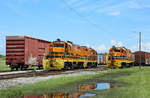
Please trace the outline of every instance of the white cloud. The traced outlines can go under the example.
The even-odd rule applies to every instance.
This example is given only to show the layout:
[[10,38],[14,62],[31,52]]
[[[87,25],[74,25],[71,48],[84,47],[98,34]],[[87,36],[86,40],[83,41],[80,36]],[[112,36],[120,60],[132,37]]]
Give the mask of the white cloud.
[[150,4],[143,4],[143,0],[142,2],[139,2],[134,0],[132,1],[128,1],[126,4],[128,8],[133,8],[137,9],[146,8],[150,8]]
[[134,52],[138,50],[138,47],[135,45],[130,47],[131,52]]
[[97,47],[97,51],[100,52],[106,52],[107,50],[106,46],[105,45],[101,45]]
[[17,2],[21,3],[32,2],[39,2],[41,0],[14,0]]
[[116,12],[112,12],[108,13],[109,15],[116,16],[120,15],[120,11],[114,11]]
[[25,14],[23,10],[17,5],[14,3],[9,3],[11,2],[4,4],[11,10],[16,13],[16,14],[25,16]]
[[89,47],[93,48],[94,49],[99,53],[109,52],[108,51],[108,49],[104,44],[95,46],[91,45],[87,42],[86,41],[86,46]]
[[111,5],[112,6],[106,5],[106,6],[102,8],[98,8],[95,10],[99,13],[102,13],[115,16],[122,14],[120,13],[123,12],[126,10],[135,9],[150,8],[150,4],[146,4],[141,0],[142,1],[138,0],[140,1],[134,0],[126,0],[125,2],[117,3],[119,4]]
[[[146,43],[142,43],[141,47],[142,49],[141,50],[143,51],[150,52],[150,42],[144,42]],[[132,52],[139,51],[139,46],[138,45],[134,45],[130,47],[130,48]]]
[[93,10],[97,8],[97,6],[93,5],[95,6],[88,6],[80,7],[79,10],[82,11],[89,11]]
[[127,7],[132,8],[141,8],[141,6],[134,1],[130,1],[128,2],[127,3]]
[[142,49],[146,51],[150,51],[150,42],[145,42],[147,43],[142,43]]
[[73,4],[80,1],[81,0],[69,0],[65,2],[67,2],[67,3],[72,5]]
[[[102,0],[98,1],[100,0],[95,1],[95,3],[89,3],[92,1],[88,0],[69,0],[71,1],[67,0],[69,1],[66,0],[68,3],[69,4],[73,7],[75,7],[80,11],[91,11],[105,14],[113,16],[117,16],[122,14],[121,13],[125,12],[127,9],[127,11],[131,9],[137,9],[146,8],[150,8],[150,4],[146,3],[148,4],[145,4],[146,0],[144,3],[142,0],[124,0],[126,1],[116,3],[116,1],[112,0],[106,0],[100,1]],[[101,3],[102,2],[104,3]]]
[[88,2],[90,0],[72,0],[68,1],[66,0],[67,3],[73,7],[80,7]]
[[114,40],[111,40],[111,45],[114,46],[122,46],[123,44],[123,42]]
[[121,3],[114,5],[108,6],[107,4],[105,7],[101,8],[97,8],[96,11],[97,13],[101,13],[113,16],[117,16],[121,14],[121,12],[123,12],[125,8],[127,8],[125,5],[124,1],[123,3]]
[[119,41],[118,41],[117,45],[120,46],[124,45],[123,44],[123,42]]
[[112,46],[116,45],[116,41],[115,40],[111,40],[111,45],[114,45]]

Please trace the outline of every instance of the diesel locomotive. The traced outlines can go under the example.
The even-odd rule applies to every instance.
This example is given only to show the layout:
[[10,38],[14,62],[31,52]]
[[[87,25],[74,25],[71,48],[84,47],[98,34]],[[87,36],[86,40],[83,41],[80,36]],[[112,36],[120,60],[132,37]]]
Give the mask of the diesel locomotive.
[[124,47],[118,47],[112,46],[114,47],[110,48],[108,56],[107,65],[107,67],[117,67],[121,68],[125,67],[129,67],[133,65],[135,60],[134,61],[134,56],[129,49],[127,49]]
[[44,70],[48,70],[46,69],[53,70],[59,70],[63,69],[67,70],[77,68],[83,68],[96,67],[97,65],[97,53],[94,49],[86,47],[87,46],[80,46],[73,43],[69,41],[65,42],[67,41],[62,41],[59,39],[55,40],[57,41],[50,42],[49,49],[49,53],[47,54],[45,54],[45,58],[43,60],[43,66]]

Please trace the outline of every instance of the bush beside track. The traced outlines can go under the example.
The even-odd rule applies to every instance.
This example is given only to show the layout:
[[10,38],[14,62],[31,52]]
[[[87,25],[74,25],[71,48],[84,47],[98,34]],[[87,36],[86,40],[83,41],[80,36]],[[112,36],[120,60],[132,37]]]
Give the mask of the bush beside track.
[[0,55],[0,71],[7,71],[11,69],[7,66],[6,67],[5,60],[5,56]]

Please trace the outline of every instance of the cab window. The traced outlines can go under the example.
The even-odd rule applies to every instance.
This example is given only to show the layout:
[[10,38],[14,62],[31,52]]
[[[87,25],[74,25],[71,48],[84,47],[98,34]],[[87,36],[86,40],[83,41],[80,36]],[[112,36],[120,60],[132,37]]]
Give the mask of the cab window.
[[64,47],[64,44],[54,44],[54,47]]

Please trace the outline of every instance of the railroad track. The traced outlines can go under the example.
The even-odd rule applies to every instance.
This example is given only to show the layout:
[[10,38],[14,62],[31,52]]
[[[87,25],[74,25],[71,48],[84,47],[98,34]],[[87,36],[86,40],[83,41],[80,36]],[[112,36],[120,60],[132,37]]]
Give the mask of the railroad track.
[[[0,71],[0,73],[11,72],[18,72],[19,70],[18,71],[14,70],[3,70],[5,71]],[[33,69],[28,69],[25,71],[31,70],[35,70]]]
[[34,71],[30,72],[23,73],[13,74],[8,74],[0,75],[0,80],[10,79],[24,77],[31,77],[42,76],[46,75],[44,76],[49,75],[56,75],[61,73],[59,72],[41,72],[43,71],[39,72],[35,72]]
[[21,73],[22,72],[19,73],[15,72],[17,73],[9,72],[11,73],[6,72],[8,73],[2,73],[4,74],[0,73],[0,80],[13,79],[14,78],[29,77],[45,76],[54,75],[65,74],[69,74],[77,72],[90,71],[102,71],[107,70],[107,68],[103,66],[100,66],[100,67],[85,69],[78,69],[63,71],[44,71],[40,70],[36,71],[25,71]]

